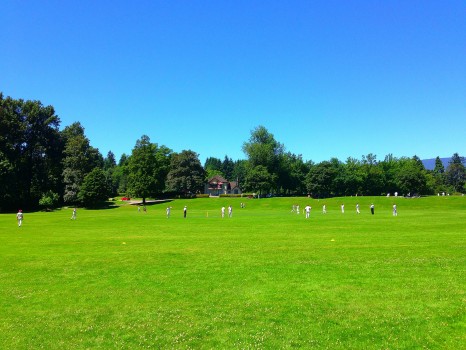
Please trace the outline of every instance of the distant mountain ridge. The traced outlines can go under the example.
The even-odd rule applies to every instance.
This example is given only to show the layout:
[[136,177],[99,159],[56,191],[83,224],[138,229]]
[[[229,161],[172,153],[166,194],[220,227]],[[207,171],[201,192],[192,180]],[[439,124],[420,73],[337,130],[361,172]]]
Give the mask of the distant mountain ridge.
[[[426,170],[433,170],[435,167],[435,159],[437,158],[433,158],[431,159],[427,159],[421,160]],[[447,168],[451,159],[451,157],[446,157],[448,158],[440,158],[445,169]],[[462,163],[466,165],[466,160]]]

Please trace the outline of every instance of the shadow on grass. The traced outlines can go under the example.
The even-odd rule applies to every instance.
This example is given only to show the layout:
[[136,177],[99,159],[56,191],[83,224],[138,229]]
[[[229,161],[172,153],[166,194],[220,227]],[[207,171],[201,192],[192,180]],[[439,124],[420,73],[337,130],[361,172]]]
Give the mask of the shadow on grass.
[[[173,201],[173,199],[162,199],[160,200],[146,200],[145,205],[146,206],[151,206],[158,205],[166,203]],[[143,205],[142,201],[138,202],[131,202],[130,205],[137,206],[141,206]]]
[[97,210],[102,210],[115,209],[119,208],[119,204],[118,206],[115,202],[109,201],[105,202],[99,203],[92,205],[87,206],[84,208],[88,209]]

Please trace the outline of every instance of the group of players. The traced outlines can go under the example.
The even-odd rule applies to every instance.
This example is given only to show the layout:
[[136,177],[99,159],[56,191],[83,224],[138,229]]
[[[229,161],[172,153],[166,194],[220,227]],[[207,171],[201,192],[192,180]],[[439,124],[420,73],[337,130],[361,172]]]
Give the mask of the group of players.
[[[312,209],[311,205],[307,205],[304,209],[305,217],[308,218],[310,217],[310,213]],[[300,214],[300,206],[298,205],[293,205],[291,211],[293,213]],[[398,215],[397,210],[397,205],[393,203],[392,210],[393,216],[397,216]],[[370,206],[370,210],[372,215],[376,214],[375,213],[375,205],[372,203]],[[327,213],[327,208],[326,204],[323,204],[322,209],[322,213],[325,214]],[[356,205],[356,213],[360,215],[360,206],[358,202]],[[343,215],[345,212],[345,205],[341,204],[340,208]]]
[[[22,227],[23,217],[23,213],[21,208],[16,215],[18,227]],[[304,209],[306,219],[310,217],[310,215],[312,208],[309,204]],[[291,212],[293,213],[300,214],[300,205],[293,205]],[[71,220],[76,220],[77,210],[75,206],[72,213]],[[233,209],[230,204],[228,207],[228,217],[232,218]],[[166,208],[166,214],[167,218],[170,218],[172,206],[171,208],[170,206]],[[397,216],[397,205],[393,203],[392,211],[393,209],[393,216]],[[370,206],[371,215],[375,215],[375,207],[373,203]],[[322,209],[322,213],[325,214],[327,213],[327,208],[326,204],[323,204]],[[187,206],[184,206],[183,211],[183,217],[186,218],[187,216]],[[223,205],[221,211],[221,217],[224,218],[226,209]],[[356,213],[360,215],[360,208],[359,203],[356,206]],[[345,211],[345,207],[342,203],[340,207],[343,214]],[[244,203],[241,203],[241,208],[245,207]],[[143,210],[146,213],[146,209],[144,205]],[[138,211],[140,211],[140,207],[138,207]]]

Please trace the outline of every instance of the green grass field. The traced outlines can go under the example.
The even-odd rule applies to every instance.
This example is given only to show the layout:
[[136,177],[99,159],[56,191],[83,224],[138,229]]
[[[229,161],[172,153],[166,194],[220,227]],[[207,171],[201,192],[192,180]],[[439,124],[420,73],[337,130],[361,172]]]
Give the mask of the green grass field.
[[[77,221],[71,221],[71,208],[49,213],[26,213],[22,228],[17,228],[15,214],[0,214],[0,349],[285,349],[290,348],[347,349],[464,349],[466,342],[466,197],[437,197],[414,199],[375,197],[352,197],[317,201],[305,198],[231,199],[214,198],[173,201],[171,219],[165,217],[166,203],[150,205],[146,214],[129,205],[103,210],[78,210]],[[233,218],[220,218],[220,207],[233,205]],[[313,207],[310,219],[306,220],[302,212],[307,202]],[[301,204],[301,215],[290,213],[293,203]],[[397,202],[399,216],[392,217],[391,206]],[[188,205],[188,218],[182,219],[183,205]],[[375,205],[375,215],[370,215],[369,206],[372,201]],[[361,204],[361,215],[355,213],[356,201]],[[345,203],[345,215],[340,212],[340,203]],[[246,208],[240,209],[240,201],[246,202]],[[328,214],[321,214],[325,202]]]

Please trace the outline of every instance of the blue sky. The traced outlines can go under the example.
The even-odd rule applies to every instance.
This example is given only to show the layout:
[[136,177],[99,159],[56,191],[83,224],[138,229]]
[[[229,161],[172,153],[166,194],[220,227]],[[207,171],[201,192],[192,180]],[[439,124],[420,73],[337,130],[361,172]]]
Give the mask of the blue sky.
[[0,89],[6,97],[40,100],[44,105],[53,105],[63,128],[75,121],[81,121],[92,144],[105,156],[110,149],[119,158],[122,153],[130,154],[137,140],[146,133],[153,142],[170,147],[177,152],[188,148],[198,153],[202,162],[208,157],[243,159],[242,145],[256,126],[263,125],[291,152],[317,162],[336,157],[342,160],[374,152],[379,160],[391,152],[396,157],[417,155],[421,158],[447,157],[456,152],[466,156],[466,1],[203,1],[35,1],[3,0],[0,15]]

